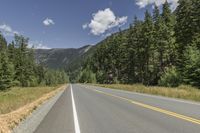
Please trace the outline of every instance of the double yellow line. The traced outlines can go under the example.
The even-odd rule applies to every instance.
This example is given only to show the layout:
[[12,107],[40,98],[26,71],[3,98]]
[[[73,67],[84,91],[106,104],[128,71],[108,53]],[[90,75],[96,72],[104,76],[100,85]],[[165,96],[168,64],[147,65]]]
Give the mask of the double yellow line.
[[131,103],[139,106],[145,108],[158,112],[171,116],[187,121],[192,123],[200,125],[200,120],[190,117],[186,116],[173,112],[165,110],[160,108],[145,104],[135,101],[132,100],[127,98],[122,97],[108,93],[94,89],[95,90],[91,89],[92,90],[105,95],[117,98],[123,100],[127,101]]

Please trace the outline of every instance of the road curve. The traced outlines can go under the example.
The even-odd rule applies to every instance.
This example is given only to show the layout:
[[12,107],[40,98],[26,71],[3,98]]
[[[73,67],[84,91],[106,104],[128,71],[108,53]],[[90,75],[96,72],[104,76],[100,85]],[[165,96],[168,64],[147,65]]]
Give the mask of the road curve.
[[104,133],[200,133],[200,104],[198,103],[179,100],[157,96],[148,95],[116,90],[90,86],[86,85],[72,85],[72,87],[67,89],[53,107],[41,123],[35,132],[36,133]]

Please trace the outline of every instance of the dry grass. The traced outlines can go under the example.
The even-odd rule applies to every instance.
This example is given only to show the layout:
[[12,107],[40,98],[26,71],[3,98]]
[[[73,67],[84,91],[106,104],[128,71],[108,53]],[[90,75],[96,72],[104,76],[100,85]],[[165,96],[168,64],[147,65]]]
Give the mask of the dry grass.
[[31,87],[23,88],[15,87],[8,91],[4,92],[1,91],[0,94],[0,114],[5,114],[17,109],[18,108],[29,103],[33,101],[39,97],[43,96],[42,95],[52,91],[56,89],[56,87]]
[[[0,117],[0,133],[10,133],[13,128],[17,125],[24,119],[29,115],[39,106],[47,100],[52,97],[58,92],[66,88],[66,86],[60,86],[62,87],[57,88],[59,87],[50,88],[52,87],[33,88],[26,88],[20,89],[22,88],[14,88],[11,90],[7,92],[1,92],[0,97],[2,97],[2,95],[8,94],[11,96],[7,96],[10,98],[5,98],[4,100],[0,100],[1,105],[3,102],[4,104],[4,106],[0,109],[5,110],[1,112],[8,112],[8,110],[15,110],[6,114],[1,114]],[[5,104],[10,104],[11,108],[10,108],[8,107],[10,106]]]
[[97,84],[96,86],[106,87],[107,88],[118,89],[123,90],[136,92],[141,93],[145,93],[150,94],[163,96],[175,98],[185,99],[187,100],[200,101],[200,90],[196,88],[190,86],[182,85],[178,87],[174,88],[160,87],[150,87],[152,86],[147,87],[143,85],[139,84],[132,85],[114,84],[109,85],[105,84]]

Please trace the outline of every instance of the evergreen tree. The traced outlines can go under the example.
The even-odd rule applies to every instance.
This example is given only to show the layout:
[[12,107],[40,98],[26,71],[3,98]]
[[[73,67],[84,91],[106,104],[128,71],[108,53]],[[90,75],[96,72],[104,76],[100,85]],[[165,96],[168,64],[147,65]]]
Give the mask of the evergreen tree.
[[6,89],[11,87],[13,84],[13,78],[14,70],[13,66],[9,61],[7,56],[6,51],[2,52],[0,54],[0,63],[1,61],[0,66],[0,90],[6,90]]
[[155,85],[156,83],[157,85],[158,79],[159,79],[162,72],[163,60],[164,45],[163,44],[161,45],[162,40],[161,36],[162,38],[162,23],[163,25],[162,17],[161,17],[159,9],[157,5],[154,5],[153,15],[154,27],[154,31],[153,36],[154,38],[152,50],[153,50],[152,57],[152,66],[153,72],[151,84]]
[[7,44],[6,40],[1,33],[0,31],[0,52],[5,50],[6,48],[7,50]]
[[192,46],[188,46],[185,52],[184,53],[184,58],[183,67],[184,65],[183,72],[183,79],[186,84],[190,84],[196,86],[200,86],[200,58],[199,59],[200,55],[200,50],[194,45]]
[[28,50],[27,52],[28,39],[27,39],[22,36],[15,35],[15,47],[17,48],[16,51],[16,57],[17,63],[16,61],[15,68],[16,71],[15,78],[18,82],[19,80],[20,85],[24,87],[27,86],[29,86],[29,78],[27,78],[28,74],[29,73],[27,69],[28,69],[27,66],[28,66],[27,63],[27,56]]
[[163,32],[166,34],[162,34],[162,36],[164,40],[162,40],[166,43],[165,46],[166,44],[165,54],[166,62],[165,66],[169,67],[167,66],[171,65],[169,66],[174,65],[175,65],[175,64],[177,57],[177,51],[176,53],[177,46],[175,42],[175,34],[174,29],[175,21],[175,17],[171,11],[169,3],[166,1],[163,6],[163,9],[162,18],[164,22],[163,25],[164,23]]
[[147,85],[151,84],[150,83],[151,78],[153,70],[152,69],[152,64],[153,62],[151,60],[151,56],[153,53],[152,49],[153,47],[153,41],[154,43],[153,34],[154,29],[153,20],[151,14],[147,11],[146,10],[144,22],[142,28],[142,40],[141,44],[143,45],[143,60],[140,60],[144,62],[143,63],[141,67],[143,68],[142,73],[143,71],[142,79],[142,83],[146,84]]
[[142,34],[141,36],[142,26],[142,22],[137,19],[137,17],[135,17],[134,20],[133,25],[130,26],[128,37],[128,47],[127,49],[129,53],[128,62],[128,76],[129,82],[127,83],[140,82],[142,81],[142,70],[141,68],[143,56],[143,48],[141,44]]
[[14,42],[13,42],[9,44],[8,47],[8,55],[9,61],[13,63],[14,64],[16,64],[16,60],[17,62],[16,57],[16,50],[14,44]]
[[10,62],[9,61],[7,53],[7,44],[6,40],[0,32],[0,90],[6,90],[6,89],[11,87],[12,86],[13,76],[14,72],[12,63]]
[[192,27],[192,21],[193,19],[192,10],[194,10],[192,6],[192,1],[194,0],[179,0],[179,4],[175,12],[176,14],[176,24],[175,28],[176,40],[178,44],[179,60],[179,68],[180,70],[183,66],[182,67],[183,59],[183,54],[186,48],[192,41],[192,36],[194,35],[193,30],[193,29],[197,27]]
[[37,79],[35,74],[36,72],[35,70],[36,66],[34,56],[33,50],[27,48],[28,44],[28,38],[24,38],[26,37],[16,35],[15,38],[15,42],[14,46],[16,47],[16,58],[17,62],[15,64],[16,73],[15,75],[15,79],[20,82],[20,85],[24,87],[27,86],[36,86],[37,84]]

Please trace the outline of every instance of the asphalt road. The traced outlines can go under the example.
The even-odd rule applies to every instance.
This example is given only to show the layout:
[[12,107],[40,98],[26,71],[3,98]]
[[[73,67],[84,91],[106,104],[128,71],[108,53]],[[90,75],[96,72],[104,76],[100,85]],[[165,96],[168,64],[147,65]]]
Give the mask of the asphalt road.
[[44,119],[35,132],[36,133],[200,133],[200,103],[191,102],[187,101],[142,94],[103,88],[83,85],[73,85],[67,89],[53,107]]

